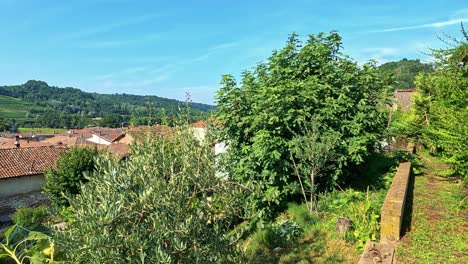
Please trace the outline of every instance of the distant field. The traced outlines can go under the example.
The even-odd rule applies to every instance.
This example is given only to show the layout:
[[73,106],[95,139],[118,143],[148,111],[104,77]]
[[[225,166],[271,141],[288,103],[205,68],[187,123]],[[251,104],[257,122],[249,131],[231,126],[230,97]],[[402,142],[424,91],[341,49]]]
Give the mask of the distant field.
[[30,109],[44,109],[41,107],[35,106],[29,103],[27,103],[19,99],[7,96],[0,95],[0,118],[25,118],[27,113]]
[[19,132],[22,133],[26,133],[30,132],[51,134],[55,132],[56,133],[62,133],[67,131],[66,129],[54,128],[19,128]]

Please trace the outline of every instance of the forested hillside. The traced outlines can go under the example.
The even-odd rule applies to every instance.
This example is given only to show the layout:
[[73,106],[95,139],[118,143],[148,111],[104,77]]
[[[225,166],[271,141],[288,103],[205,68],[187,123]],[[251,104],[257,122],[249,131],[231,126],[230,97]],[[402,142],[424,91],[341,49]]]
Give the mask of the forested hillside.
[[422,62],[419,59],[409,60],[405,58],[399,61],[394,61],[385,63],[379,66],[379,69],[385,74],[389,76],[392,81],[393,90],[400,89],[414,88],[416,76],[420,73],[429,73],[434,71],[434,65],[430,63],[426,63]]
[[[15,107],[8,108],[10,104],[1,104],[0,119],[16,118],[12,120],[4,120],[3,122],[13,126],[58,127],[82,127],[91,123],[93,118],[102,118],[103,125],[110,126],[119,126],[123,123],[145,124],[150,123],[160,123],[164,115],[170,117],[176,115],[181,101],[154,96],[146,96],[123,94],[109,94],[87,93],[75,88],[61,88],[53,86],[49,86],[46,82],[31,80],[22,85],[0,86],[0,95],[3,101],[13,102],[17,104],[26,105],[30,107],[19,109]],[[195,121],[202,118],[206,112],[210,110],[213,106],[197,103],[191,103],[191,115]]]

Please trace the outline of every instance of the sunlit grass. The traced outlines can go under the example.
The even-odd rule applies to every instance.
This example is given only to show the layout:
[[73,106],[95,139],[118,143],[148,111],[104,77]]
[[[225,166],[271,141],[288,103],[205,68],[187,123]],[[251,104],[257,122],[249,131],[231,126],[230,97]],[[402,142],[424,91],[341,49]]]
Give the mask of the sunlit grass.
[[22,133],[30,133],[28,132],[37,133],[42,133],[49,134],[58,133],[62,133],[67,131],[66,129],[56,128],[19,128],[19,132]]
[[406,238],[400,244],[397,248],[396,255],[398,260],[405,263],[468,263],[468,247],[466,241],[468,241],[468,232],[464,218],[468,215],[468,211],[464,208],[460,208],[460,202],[463,198],[463,187],[459,184],[444,180],[439,177],[435,176],[439,167],[443,164],[438,159],[423,153],[422,159],[426,168],[423,175],[415,178],[413,209],[411,229]]

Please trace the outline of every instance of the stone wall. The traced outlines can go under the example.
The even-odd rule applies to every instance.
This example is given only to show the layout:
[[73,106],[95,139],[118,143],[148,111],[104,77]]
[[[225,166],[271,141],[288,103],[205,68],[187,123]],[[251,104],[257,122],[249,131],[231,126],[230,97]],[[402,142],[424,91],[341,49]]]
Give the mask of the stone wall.
[[400,164],[396,173],[381,210],[381,218],[380,229],[381,241],[396,241],[400,239],[401,230],[406,197],[411,169],[411,162],[405,162]]
[[[394,262],[393,258],[394,248],[393,242],[398,241],[400,238],[406,199],[411,172],[411,162],[404,162],[399,164],[399,166],[393,180],[392,184],[387,193],[387,195],[381,210],[380,235],[380,242],[375,242],[369,241],[360,259],[359,264],[387,263],[390,264]],[[404,149],[409,153],[414,153],[415,147],[414,143],[408,143]]]

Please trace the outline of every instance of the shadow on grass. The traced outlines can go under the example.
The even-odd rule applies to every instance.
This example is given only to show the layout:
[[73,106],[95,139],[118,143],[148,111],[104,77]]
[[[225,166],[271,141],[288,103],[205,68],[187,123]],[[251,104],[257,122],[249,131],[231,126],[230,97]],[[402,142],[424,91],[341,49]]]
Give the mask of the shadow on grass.
[[398,159],[392,155],[381,153],[376,153],[367,158],[367,159],[363,166],[359,167],[357,175],[351,175],[351,181],[348,186],[359,191],[366,191],[368,187],[370,187],[375,190],[379,190],[387,187],[384,178],[390,173],[394,173],[390,168],[398,166]]
[[413,216],[413,211],[414,193],[415,177],[419,177],[424,175],[419,175],[417,176],[413,174],[415,173],[411,173],[409,179],[407,193],[405,202],[405,206],[403,214],[403,218],[402,223],[401,232],[400,236],[403,237],[408,233],[411,231],[412,220]]

